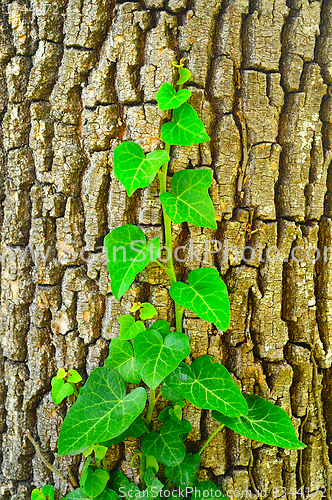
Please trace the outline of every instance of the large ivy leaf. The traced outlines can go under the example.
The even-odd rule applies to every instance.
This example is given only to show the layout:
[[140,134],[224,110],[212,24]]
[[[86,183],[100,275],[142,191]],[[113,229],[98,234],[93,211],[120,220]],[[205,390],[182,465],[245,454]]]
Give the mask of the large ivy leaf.
[[145,455],[152,455],[161,463],[165,465],[171,466],[179,464],[185,458],[186,450],[182,438],[182,434],[187,430],[184,424],[185,421],[178,423],[168,419],[161,427],[160,432],[153,432],[144,435],[142,442],[142,450]]
[[104,364],[118,371],[122,377],[125,382],[136,384],[140,382],[141,378],[140,371],[134,356],[133,348],[130,342],[123,340],[119,338],[113,338],[109,346],[109,355],[106,359]]
[[200,454],[191,455],[193,454],[188,453],[180,464],[171,467],[167,466],[165,468],[165,475],[175,486],[184,488],[192,486],[197,484],[197,475],[196,473],[200,466],[201,458]]
[[111,474],[111,481],[112,487],[121,497],[121,498],[125,497],[132,498],[137,498],[141,495],[138,486],[135,484],[130,482],[126,476],[120,471],[116,471]]
[[159,150],[148,153],[145,157],[144,152],[140,146],[134,142],[124,141],[115,148],[113,157],[114,169],[114,173],[117,178],[125,187],[129,197],[139,188],[144,188],[150,185],[160,167],[165,163],[169,161],[169,154],[164,150]]
[[209,500],[219,499],[222,500],[228,500],[228,498],[222,491],[217,488],[215,484],[210,481],[202,481],[197,484],[193,490],[193,495],[190,500],[199,500],[203,498]]
[[197,226],[216,229],[217,227],[213,205],[210,197],[208,191],[212,181],[212,172],[206,169],[198,170],[193,170],[189,169],[176,172],[173,177],[171,182],[171,186],[173,193],[166,192],[161,194],[160,198],[167,215],[174,223],[179,224],[183,222],[189,222]]
[[165,377],[175,369],[184,358],[190,354],[190,346],[188,337],[185,334],[177,332],[171,333],[164,338],[158,331],[150,330],[149,331],[140,333],[133,341],[136,362],[143,380],[151,389],[155,389],[162,381]]
[[141,437],[147,430],[147,429],[141,416],[140,414],[134,421],[128,428],[128,429],[118,436],[112,439],[105,442],[100,443],[100,444],[109,448],[114,444],[117,444],[122,442],[129,437]]
[[155,498],[159,496],[159,492],[163,489],[164,486],[155,475],[155,471],[153,467],[149,466],[146,470],[144,476],[144,481],[147,487],[146,493],[146,497],[149,498]]
[[186,89],[183,89],[176,92],[175,88],[169,83],[167,82],[162,84],[156,96],[159,108],[162,110],[174,109],[177,108],[187,101],[190,98],[191,94],[190,90]]
[[214,361],[212,357],[205,355],[198,358],[189,366],[183,363],[166,378],[165,383],[168,387],[177,391],[190,402],[199,408],[213,410],[217,410],[229,416],[237,416],[245,414],[249,411],[246,401],[237,385],[233,380],[225,367],[217,362]]
[[133,339],[136,335],[142,331],[145,331],[146,329],[143,322],[141,321],[135,321],[135,319],[130,315],[121,315],[118,320],[120,325],[120,338],[123,340],[129,340]]
[[[83,488],[79,488],[69,493],[68,494],[64,500],[92,500],[92,497],[89,497],[86,493]],[[116,491],[112,490],[113,489],[106,488],[99,496],[94,499],[95,500],[118,500],[119,496]]]
[[188,285],[181,282],[177,282],[172,285],[170,289],[170,294],[173,300],[183,306],[189,309],[202,319],[213,323],[223,331],[227,330],[230,320],[230,307],[227,289],[225,284],[220,278],[217,270],[210,268],[200,268],[190,272],[188,279]]
[[127,291],[133,282],[137,274],[143,270],[150,262],[157,259],[159,247],[160,238],[155,238],[147,244],[145,235],[141,229],[133,225],[124,225],[113,230],[104,238],[104,246],[106,247],[108,256],[107,261],[111,282],[112,293],[118,299]]
[[58,442],[58,455],[77,455],[93,444],[102,442],[115,437],[124,432],[144,409],[147,396],[145,388],[137,388],[127,395],[124,381],[116,371],[108,367],[104,367],[93,370],[86,383],[80,391],[78,399],[70,409],[62,425]]
[[87,494],[89,498],[94,498],[99,496],[104,490],[106,486],[109,479],[109,472],[103,469],[97,468],[94,472],[91,467],[88,467],[86,477],[84,483],[84,490],[86,494]]
[[205,142],[211,140],[205,130],[203,122],[199,119],[197,114],[193,107],[187,103],[184,103],[178,108],[174,110],[173,115],[174,121],[165,123],[161,129],[161,138],[165,144],[187,146]]
[[212,411],[212,416],[221,423],[236,432],[250,438],[269,445],[276,446],[287,449],[302,449],[306,447],[297,437],[291,420],[287,414],[283,409],[256,395],[248,395],[246,399],[249,409],[247,415],[231,418],[216,411]]

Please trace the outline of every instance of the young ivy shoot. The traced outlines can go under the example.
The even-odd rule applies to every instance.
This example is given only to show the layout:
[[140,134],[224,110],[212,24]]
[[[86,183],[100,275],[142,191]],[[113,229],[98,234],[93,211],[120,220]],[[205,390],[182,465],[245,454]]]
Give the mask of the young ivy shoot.
[[[107,250],[112,293],[118,300],[129,290],[137,275],[152,262],[158,264],[169,278],[170,286],[169,292],[175,306],[175,326],[157,318],[157,309],[150,303],[134,303],[129,314],[119,317],[120,334],[110,342],[108,356],[103,367],[94,369],[79,392],[74,384],[81,382],[81,376],[73,369],[67,374],[62,368],[52,382],[52,398],[58,404],[67,396],[77,398],[63,421],[58,442],[59,455],[75,455],[83,453],[86,459],[79,479],[79,487],[67,495],[66,500],[116,500],[120,497],[145,495],[151,498],[162,497],[162,491],[171,488],[196,488],[191,498],[198,498],[198,492],[209,490],[209,498],[227,498],[211,481],[198,482],[198,473],[202,451],[223,427],[265,444],[294,450],[306,447],[298,439],[289,416],[283,409],[256,395],[243,394],[225,367],[207,355],[197,358],[190,365],[183,361],[190,356],[189,338],[182,330],[183,311],[187,308],[203,320],[211,322],[222,331],[227,330],[230,320],[230,309],[227,288],[215,268],[199,268],[190,272],[186,283],[178,281],[173,264],[172,241],[172,223],[188,222],[199,227],[216,229],[217,225],[209,190],[212,180],[212,170],[207,168],[178,170],[172,177],[171,190],[167,190],[168,167],[172,145],[188,146],[205,142],[210,140],[202,122],[189,102],[191,90],[182,88],[191,75],[181,62],[177,67],[179,74],[176,89],[169,83],[162,83],[156,97],[160,109],[172,113],[171,119],[161,127],[161,138],[165,145],[164,149],[145,153],[138,144],[128,141],[120,143],[113,152],[114,173],[131,197],[137,189],[147,188],[158,175],[166,245],[170,257],[165,265],[159,262],[161,238],[147,239],[143,231],[135,225],[125,225],[114,229],[105,237],[104,244]],[[183,416],[183,408],[187,402],[203,410],[212,410],[212,416],[220,425],[195,454],[186,452],[185,442],[192,426]],[[141,448],[132,456],[131,465],[140,470],[140,487],[131,483],[121,471],[109,471],[107,457],[108,449],[129,437],[141,438]],[[51,485],[32,492],[32,500],[53,500],[54,494]],[[153,423],[152,417],[158,397],[170,402],[158,415],[159,426]],[[127,390],[126,383],[137,385],[131,390]],[[159,464],[163,465],[163,473],[159,474]]]

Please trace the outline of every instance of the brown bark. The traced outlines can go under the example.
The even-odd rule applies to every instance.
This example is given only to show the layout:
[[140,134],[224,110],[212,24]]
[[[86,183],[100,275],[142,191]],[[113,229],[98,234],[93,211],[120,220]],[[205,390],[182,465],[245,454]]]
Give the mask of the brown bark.
[[[76,368],[85,376],[105,359],[109,340],[118,334],[118,315],[128,313],[134,299],[151,300],[157,307],[160,319],[174,320],[165,275],[154,264],[140,274],[131,290],[118,302],[111,294],[105,262],[98,248],[109,230],[125,223],[139,224],[150,235],[161,235],[161,210],[156,182],[129,199],[112,173],[112,151],[121,139],[138,141],[146,152],[161,146],[159,131],[164,115],[156,106],[155,95],[162,81],[176,81],[172,61],[184,57],[193,77],[187,86],[193,91],[192,104],[198,111],[212,137],[211,143],[185,148],[173,147],[171,171],[190,166],[211,168],[214,174],[212,195],[219,224],[217,233],[188,225],[174,226],[175,243],[187,246],[186,261],[176,272],[184,280],[189,270],[204,265],[215,265],[225,279],[231,296],[232,323],[224,336],[188,311],[183,324],[191,342],[193,358],[208,353],[227,366],[244,391],[257,393],[286,409],[307,446],[302,454],[262,445],[224,430],[204,452],[200,479],[210,478],[233,498],[237,490],[265,490],[270,499],[282,496],[282,486],[293,499],[292,489],[304,485],[308,493],[327,486],[327,473],[322,436],[329,447],[332,436],[332,261],[299,262],[289,259],[293,247],[332,247],[332,177],[329,169],[332,156],[332,1],[287,0],[149,0],[138,2],[99,0],[13,1],[3,1],[0,19],[0,116],[2,123],[0,145],[1,300],[0,431],[3,435],[0,499],[28,500],[31,488],[54,482],[62,496],[68,487],[47,469],[24,436],[27,429],[38,440],[48,460],[67,475],[69,465],[77,475],[80,459],[57,457],[56,440],[67,405],[54,406],[50,397],[50,380],[59,367]],[[256,256],[252,263],[238,262],[234,251],[224,262],[221,253],[210,256],[207,263],[189,262],[190,238],[203,256],[204,242],[216,238],[242,249],[246,244],[263,249],[264,263]],[[189,406],[185,412],[193,427],[188,448],[195,450],[216,425],[209,414]],[[133,477],[129,462],[137,443],[129,440],[114,447],[108,461]],[[277,245],[281,256],[276,262],[266,262],[266,248]],[[78,255],[85,246],[87,263]],[[320,422],[327,428],[326,439],[320,430]],[[313,358],[318,365],[315,378]],[[48,260],[41,258],[48,248]]]

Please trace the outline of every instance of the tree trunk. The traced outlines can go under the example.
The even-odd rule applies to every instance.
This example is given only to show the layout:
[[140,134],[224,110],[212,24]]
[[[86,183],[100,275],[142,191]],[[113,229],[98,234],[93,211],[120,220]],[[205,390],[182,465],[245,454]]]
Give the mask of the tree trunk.
[[[118,302],[111,294],[105,260],[100,248],[107,231],[126,223],[139,224],[149,236],[161,236],[161,209],[156,181],[130,198],[112,173],[112,152],[120,140],[136,140],[146,152],[161,146],[159,131],[165,114],[156,108],[156,92],[163,81],[175,81],[175,69],[170,63],[183,57],[193,76],[188,85],[193,94],[191,102],[202,118],[212,138],[210,144],[172,148],[171,172],[187,167],[211,167],[214,177],[211,191],[218,222],[217,233],[190,225],[174,226],[174,244],[186,247],[178,254],[186,260],[176,268],[178,277],[186,280],[189,270],[202,266],[216,266],[227,283],[231,300],[231,328],[224,334],[187,311],[183,324],[190,339],[193,359],[206,353],[225,364],[246,393],[257,393],[287,410],[307,447],[303,452],[283,450],[253,442],[224,429],[204,451],[200,479],[212,479],[231,499],[259,491],[263,497],[278,498],[286,491],[289,498],[303,485],[306,494],[328,487],[328,447],[332,438],[332,266],[331,262],[332,232],[332,176],[330,166],[332,155],[332,0],[150,0],[130,2],[103,0],[39,0],[2,2],[0,38],[0,109],[2,125],[0,144],[1,304],[0,427],[2,447],[1,499],[29,500],[31,488],[53,483],[62,497],[67,486],[47,469],[25,436],[27,429],[40,444],[48,460],[65,474],[77,476],[81,458],[57,456],[57,436],[67,408],[65,403],[57,407],[50,398],[50,381],[60,367],[77,369],[85,377],[106,358],[109,340],[119,333],[118,316],[128,312],[134,300],[148,300],[157,306],[159,318],[174,321],[167,279],[155,263],[139,275],[132,289]],[[188,449],[195,450],[217,426],[208,413],[189,405],[185,413],[193,426]],[[107,460],[137,480],[129,461],[138,444],[131,439],[114,447]],[[316,246],[322,254],[315,264],[313,257]]]

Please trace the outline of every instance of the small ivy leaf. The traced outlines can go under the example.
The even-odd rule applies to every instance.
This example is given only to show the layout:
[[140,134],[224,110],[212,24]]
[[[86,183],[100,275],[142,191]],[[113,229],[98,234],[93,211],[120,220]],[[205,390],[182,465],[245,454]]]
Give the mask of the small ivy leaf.
[[[81,488],[83,488],[85,481],[87,477],[89,468],[91,461],[91,457],[90,455],[84,463],[80,477],[79,484]],[[93,449],[93,446],[92,447]]]
[[172,467],[166,466],[165,469],[165,475],[175,486],[184,488],[193,486],[197,484],[197,471],[200,467],[201,457],[199,454],[192,455],[189,452],[181,463]]
[[188,436],[192,429],[192,427],[189,421],[185,419],[178,423],[182,426],[182,431],[180,435],[180,436],[183,442],[184,441],[188,438]]
[[54,490],[53,485],[44,485],[41,489],[42,494],[49,500],[54,500]]
[[155,457],[150,455],[149,454],[146,458],[146,470],[148,467],[152,467],[156,475],[158,473],[159,467],[158,463]]
[[161,129],[161,138],[164,143],[172,145],[178,145],[187,146],[210,141],[210,138],[206,132],[202,121],[198,117],[197,113],[192,106],[187,103],[183,103],[179,108],[175,109],[173,113],[174,121],[165,123]]
[[155,307],[152,304],[145,302],[141,304],[140,317],[143,320],[151,319],[158,314],[158,313]]
[[51,393],[52,399],[55,404],[59,404],[68,396],[72,395],[74,392],[74,387],[70,384],[66,382],[62,379],[58,379],[57,377],[53,377],[51,381],[52,390]]
[[212,171],[207,169],[197,170],[193,170],[189,169],[176,172],[173,177],[171,182],[171,186],[173,193],[162,193],[159,197],[167,214],[172,221],[177,224],[184,222],[189,222],[196,226],[216,229],[217,225],[212,201],[209,195],[208,190],[212,181]]
[[89,498],[95,498],[99,496],[105,489],[109,479],[109,472],[103,469],[99,468],[94,471],[90,466],[88,469],[86,478],[84,484],[84,490],[86,494],[87,494]]
[[191,94],[190,90],[186,89],[183,89],[176,92],[175,88],[169,83],[167,82],[162,84],[156,96],[158,104],[160,110],[165,111],[163,110],[173,109],[177,108],[187,101],[190,98]]
[[159,320],[155,322],[150,326],[149,331],[153,331],[151,330],[157,331],[161,334],[163,338],[170,334],[170,325],[167,321],[163,320]]
[[164,150],[158,150],[150,152],[146,155],[140,146],[134,142],[124,141],[115,148],[113,157],[114,169],[114,174],[119,181],[123,184],[126,189],[129,197],[139,188],[144,188],[150,185],[159,169],[163,164],[169,161],[169,154]]
[[179,464],[185,456],[186,452],[181,436],[183,432],[183,425],[176,423],[171,420],[167,420],[161,427],[160,432],[153,432],[144,435],[142,442],[142,450],[145,455],[152,455],[162,464],[170,466]]
[[31,493],[31,500],[46,500],[46,498],[42,493],[41,491],[37,489],[33,489]]
[[147,397],[145,388],[137,388],[127,395],[124,381],[116,371],[108,367],[94,369],[80,392],[78,399],[70,409],[62,425],[58,442],[58,455],[75,455],[80,453],[92,444],[99,443],[116,437],[124,432],[144,409]]
[[122,442],[129,437],[141,437],[147,430],[147,429],[141,416],[138,416],[134,421],[128,428],[126,431],[115,438],[107,441],[100,444],[109,448],[114,444],[117,444]]
[[61,367],[58,371],[57,375],[56,376],[57,379],[63,379],[67,374],[67,372],[62,368]]
[[178,71],[180,76],[180,78],[177,82],[176,81],[177,85],[182,85],[187,82],[190,78],[191,77],[191,73],[187,68],[181,67],[177,69],[179,70]]
[[224,495],[222,491],[217,488],[215,484],[210,481],[202,481],[197,484],[194,489],[193,495],[190,500],[198,500],[203,498],[209,500],[219,499],[222,500],[228,500],[228,498]]
[[198,358],[189,366],[183,363],[166,378],[165,383],[170,388],[180,392],[184,398],[199,408],[203,409],[218,410],[229,416],[238,416],[248,413],[248,407],[246,401],[237,385],[234,381],[225,367],[214,360],[209,356],[205,355]]
[[135,360],[133,348],[130,342],[123,340],[119,338],[113,338],[109,346],[109,355],[106,359],[104,365],[114,369],[118,371],[122,377],[124,381],[129,383],[138,384],[141,379],[140,370],[137,361]]
[[138,486],[130,482],[126,476],[120,471],[116,471],[111,474],[111,480],[112,488],[122,497],[136,498],[140,496],[140,492]]
[[94,446],[95,461],[101,461],[105,457],[108,447],[96,444]]
[[82,377],[80,375],[76,370],[72,369],[70,371],[69,369],[68,375],[67,382],[72,383],[79,383],[81,380],[82,382]]
[[140,272],[151,262],[157,259],[159,250],[160,241],[159,237],[153,239],[147,244],[145,235],[141,229],[133,225],[124,225],[113,230],[104,238],[104,247],[106,247],[108,256],[107,260],[108,268],[111,279],[111,286],[113,295],[118,299],[127,291],[135,279],[136,275]]
[[283,409],[256,395],[247,395],[246,399],[249,409],[248,414],[233,418],[228,417],[216,411],[212,411],[212,416],[221,423],[236,432],[240,434],[265,444],[276,446],[286,449],[302,449],[306,447],[297,437],[291,420],[288,415]]
[[[67,495],[66,499],[61,499],[64,500],[92,500],[92,498],[87,495],[83,488],[79,488],[71,492]],[[99,496],[94,499],[95,500],[118,500],[119,496],[115,491],[108,488],[106,488]]]
[[147,498],[154,498],[158,497],[161,490],[163,489],[164,485],[160,482],[158,478],[155,477],[155,470],[150,465],[148,468],[147,466],[144,476],[144,481],[147,487],[146,494]]
[[160,384],[164,378],[176,368],[182,360],[190,354],[190,346],[188,337],[182,333],[176,332],[169,334],[164,340],[160,333],[154,330],[140,333],[133,341],[136,362],[143,380],[151,389],[155,389]]
[[230,320],[230,307],[227,289],[225,284],[221,279],[217,270],[210,268],[200,268],[190,272],[188,279],[188,285],[181,282],[177,282],[172,285],[170,289],[170,294],[173,300],[183,306],[189,309],[202,319],[213,323],[223,331],[227,330]]
[[173,405],[178,404],[182,409],[185,405],[185,403],[182,396],[179,392],[174,389],[172,389],[164,384],[161,389],[161,392],[164,399],[168,401],[172,401]]
[[182,410],[180,405],[175,405],[174,408],[170,407],[169,406],[164,408],[160,413],[158,417],[158,420],[163,422],[168,420],[172,420],[176,422],[180,422],[182,419]]
[[[83,452],[84,457],[88,457],[93,451],[94,445],[89,446],[87,449],[86,448]],[[91,461],[91,456],[90,459]]]
[[130,311],[131,312],[135,312],[139,310],[141,306],[141,303],[139,302],[136,303],[136,301],[131,308]]
[[123,340],[131,340],[137,336],[141,332],[146,330],[143,321],[137,321],[130,315],[121,315],[118,320],[120,325],[120,338]]

